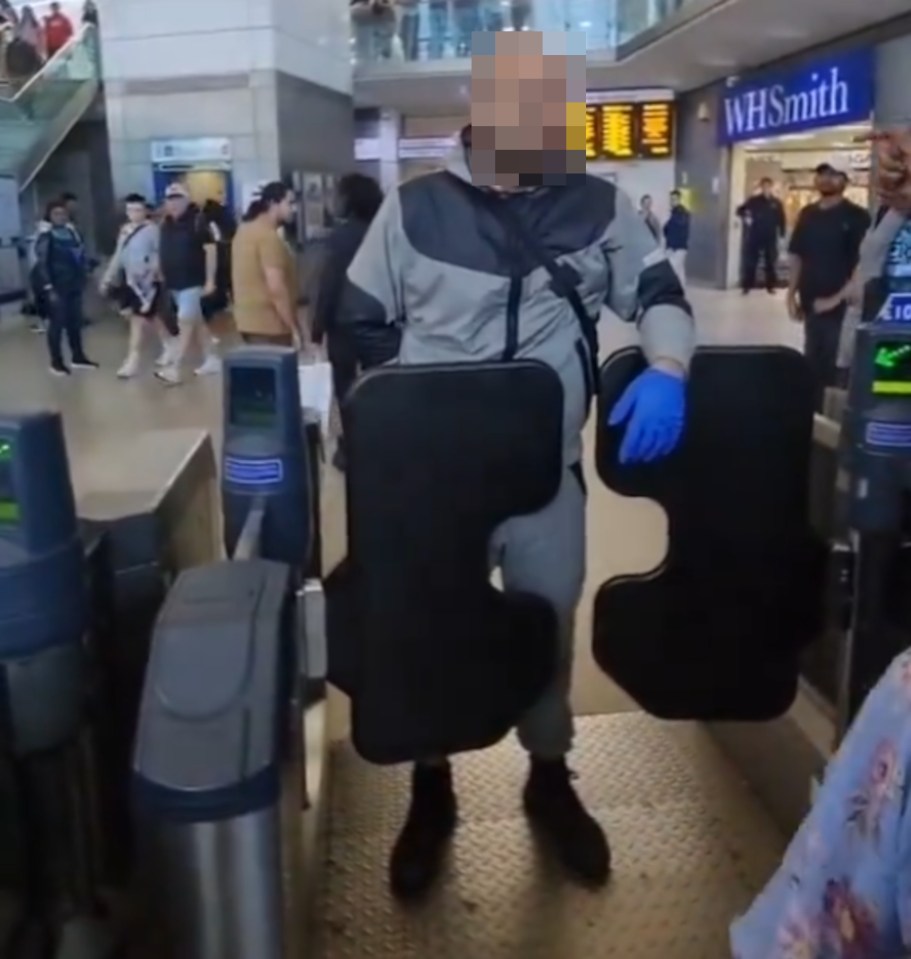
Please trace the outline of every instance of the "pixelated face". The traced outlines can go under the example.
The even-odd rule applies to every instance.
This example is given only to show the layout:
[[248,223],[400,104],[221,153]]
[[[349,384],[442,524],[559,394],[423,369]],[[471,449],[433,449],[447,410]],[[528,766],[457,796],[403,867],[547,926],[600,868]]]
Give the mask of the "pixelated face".
[[472,69],[472,179],[478,185],[507,190],[542,185],[561,185],[571,176],[585,173],[585,39],[583,34],[522,32],[474,33]]

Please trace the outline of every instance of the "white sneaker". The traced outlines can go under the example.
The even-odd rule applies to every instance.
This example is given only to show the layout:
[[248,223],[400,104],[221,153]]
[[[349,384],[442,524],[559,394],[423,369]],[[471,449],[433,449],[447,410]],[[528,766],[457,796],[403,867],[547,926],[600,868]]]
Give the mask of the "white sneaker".
[[155,377],[164,383],[171,386],[180,385],[181,379],[179,370],[174,364],[160,368],[155,371]]
[[177,348],[176,342],[169,340],[163,345],[161,353],[155,362],[156,367],[161,368],[173,365],[176,356]]
[[201,366],[195,370],[195,375],[200,376],[204,376],[217,374],[221,372],[222,368],[221,360],[217,356],[210,354],[205,360]]
[[117,372],[117,377],[121,379],[130,379],[138,374],[140,365],[140,358],[138,354],[133,353],[128,355],[124,362]]

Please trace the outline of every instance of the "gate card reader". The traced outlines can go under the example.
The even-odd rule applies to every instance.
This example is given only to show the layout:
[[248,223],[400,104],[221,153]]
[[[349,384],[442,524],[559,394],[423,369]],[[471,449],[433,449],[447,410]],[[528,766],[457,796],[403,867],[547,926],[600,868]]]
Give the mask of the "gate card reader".
[[905,494],[911,490],[911,293],[897,293],[889,296],[871,320],[859,326],[842,432],[841,465],[847,474],[849,483],[848,527],[861,533],[881,533],[898,532],[902,521]]
[[300,400],[297,353],[290,349],[271,347],[249,347],[234,351],[226,358],[224,370],[224,436],[222,482],[226,548],[232,556],[248,515],[254,506],[262,506],[264,513],[261,535],[260,555],[268,559],[284,562],[299,570],[306,569],[311,548],[313,522],[308,445]]
[[44,412],[0,417],[0,697],[5,715],[0,730],[5,746],[20,755],[56,746],[69,737],[77,724],[84,694],[82,645],[89,612],[83,563],[83,545],[80,537],[60,415]]
[[902,594],[908,590],[899,583],[905,561],[911,491],[911,292],[899,291],[878,295],[883,281],[875,280],[867,290],[867,314],[858,329],[841,437],[839,485],[846,490],[845,513],[849,541],[837,552],[840,605],[847,634],[839,709],[839,733],[844,733],[870,691],[896,654],[908,646],[907,617],[901,610]]

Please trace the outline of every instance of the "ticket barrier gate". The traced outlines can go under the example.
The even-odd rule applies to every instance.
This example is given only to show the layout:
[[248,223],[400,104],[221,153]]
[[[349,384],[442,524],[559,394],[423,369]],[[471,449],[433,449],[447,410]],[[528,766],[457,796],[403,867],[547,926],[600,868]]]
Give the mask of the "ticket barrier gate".
[[92,621],[93,607],[89,587],[104,588],[106,563],[103,537],[80,535],[59,414],[43,413],[0,418],[0,748],[14,791],[19,837],[20,912],[2,952],[18,959],[53,959],[76,947],[90,959],[111,955],[117,944],[98,894],[100,871],[93,834],[91,765],[86,762],[91,663],[86,641]]
[[828,546],[811,528],[809,506],[809,481],[813,410],[811,378],[803,355],[786,348],[714,347],[697,350],[689,379],[687,421],[682,445],[667,460],[632,468],[619,466],[616,456],[622,434],[607,426],[607,413],[645,362],[637,349],[613,354],[602,369],[596,456],[599,477],[617,494],[654,499],[668,516],[668,552],[659,568],[637,577],[624,576],[603,584],[596,597],[593,640],[596,660],[646,711],[663,719],[765,721],[785,714],[797,695],[801,652],[822,628]]
[[[326,580],[329,678],[352,698],[352,737],[359,752],[371,762],[390,763],[486,747],[504,736],[548,685],[555,657],[555,617],[538,597],[499,592],[491,586],[488,546],[492,530],[510,517],[537,511],[554,497],[562,472],[562,388],[554,371],[534,362],[509,364],[382,368],[363,376],[345,402],[349,531],[349,556]],[[284,510],[305,501],[294,496],[283,465],[255,463],[231,474],[246,488],[246,517],[233,541],[240,560],[183,574],[158,623],[144,696],[134,764],[135,802],[148,847],[149,895],[162,916],[151,929],[169,937],[150,951],[180,959],[286,959],[296,955],[282,919],[296,902],[278,873],[295,873],[282,854],[298,847],[280,843],[288,807],[300,821],[300,798],[278,784],[299,782],[294,746],[300,709],[278,677],[296,674],[295,594],[301,579],[290,563],[254,557],[265,544],[270,487]],[[676,460],[678,482],[651,487],[675,515],[671,559],[663,569],[698,591],[695,604],[680,585],[659,599],[662,616],[645,622],[642,659],[634,665],[603,644],[604,607],[596,631],[596,650],[603,665],[654,712],[679,718],[730,715],[756,720],[786,709],[796,685],[796,652],[817,614],[772,582],[771,570],[789,579],[814,572],[818,556],[806,535],[806,474],[812,409],[808,376],[799,355],[781,349],[700,352],[693,369],[689,434]],[[297,409],[289,362],[274,350],[257,356],[284,385],[244,376],[251,392],[227,410],[254,460],[281,460],[284,410]],[[761,503],[739,524],[740,549],[754,549],[750,563],[734,555],[737,542],[721,535],[740,504],[751,469],[764,470]],[[605,430],[599,440],[599,472],[629,492],[634,478],[657,485],[658,466],[623,473],[612,465],[616,438]],[[642,367],[634,350],[611,358],[603,369],[604,407]],[[689,664],[668,649],[671,643],[691,645],[690,692],[679,683],[655,687],[656,656],[666,656],[682,669]],[[696,550],[696,520],[712,533],[714,545],[741,575],[763,575],[760,589],[729,574]],[[692,478],[710,464],[724,467],[710,485],[723,515],[715,519]],[[724,624],[744,661],[739,668],[723,649],[718,668],[698,670],[698,658],[718,654]],[[618,630],[635,628],[629,604],[610,612]],[[752,615],[764,617],[763,650],[756,630],[733,636]],[[721,388],[742,394],[737,402],[718,404]],[[285,558],[304,562],[300,540]],[[733,451],[746,459],[733,468],[724,458]],[[245,351],[227,364],[249,362],[258,358]],[[693,503],[697,513],[689,527],[685,510]],[[709,619],[717,599],[724,615]],[[277,548],[289,548],[284,529]]]
[[838,734],[842,737],[871,689],[879,680],[895,657],[911,644],[911,406],[911,293],[884,294],[882,281],[876,280],[866,289],[865,320],[858,328],[852,369],[840,436],[839,462],[840,516],[847,533],[839,545],[835,570],[836,620],[846,637],[838,711]]
[[171,591],[156,628],[142,705],[134,759],[134,800],[140,839],[140,900],[148,911],[136,933],[137,955],[173,959],[296,959],[301,953],[295,939],[299,926],[292,917],[301,865],[300,821],[303,807],[300,744],[300,702],[296,695],[295,579],[290,566],[260,559],[219,563],[183,573]]
[[295,352],[266,348],[237,350],[226,359],[223,488],[226,545],[233,559],[184,572],[173,587],[156,625],[141,706],[133,767],[133,803],[140,843],[140,883],[148,910],[138,934],[137,954],[174,959],[292,959],[302,955],[300,910],[303,869],[302,816],[308,801],[302,754],[303,679],[318,672],[320,624],[309,630],[310,656],[298,623],[313,622],[319,609],[319,587],[306,581],[313,529],[310,453],[300,407]]

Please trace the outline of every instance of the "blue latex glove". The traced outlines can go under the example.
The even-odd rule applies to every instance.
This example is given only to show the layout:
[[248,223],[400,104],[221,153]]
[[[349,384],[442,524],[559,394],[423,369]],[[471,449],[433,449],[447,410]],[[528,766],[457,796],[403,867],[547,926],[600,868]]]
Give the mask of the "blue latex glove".
[[686,405],[686,395],[684,378],[653,367],[640,374],[627,388],[612,410],[608,421],[610,426],[618,426],[627,421],[626,431],[619,452],[620,464],[647,463],[668,455],[678,444],[682,435]]

